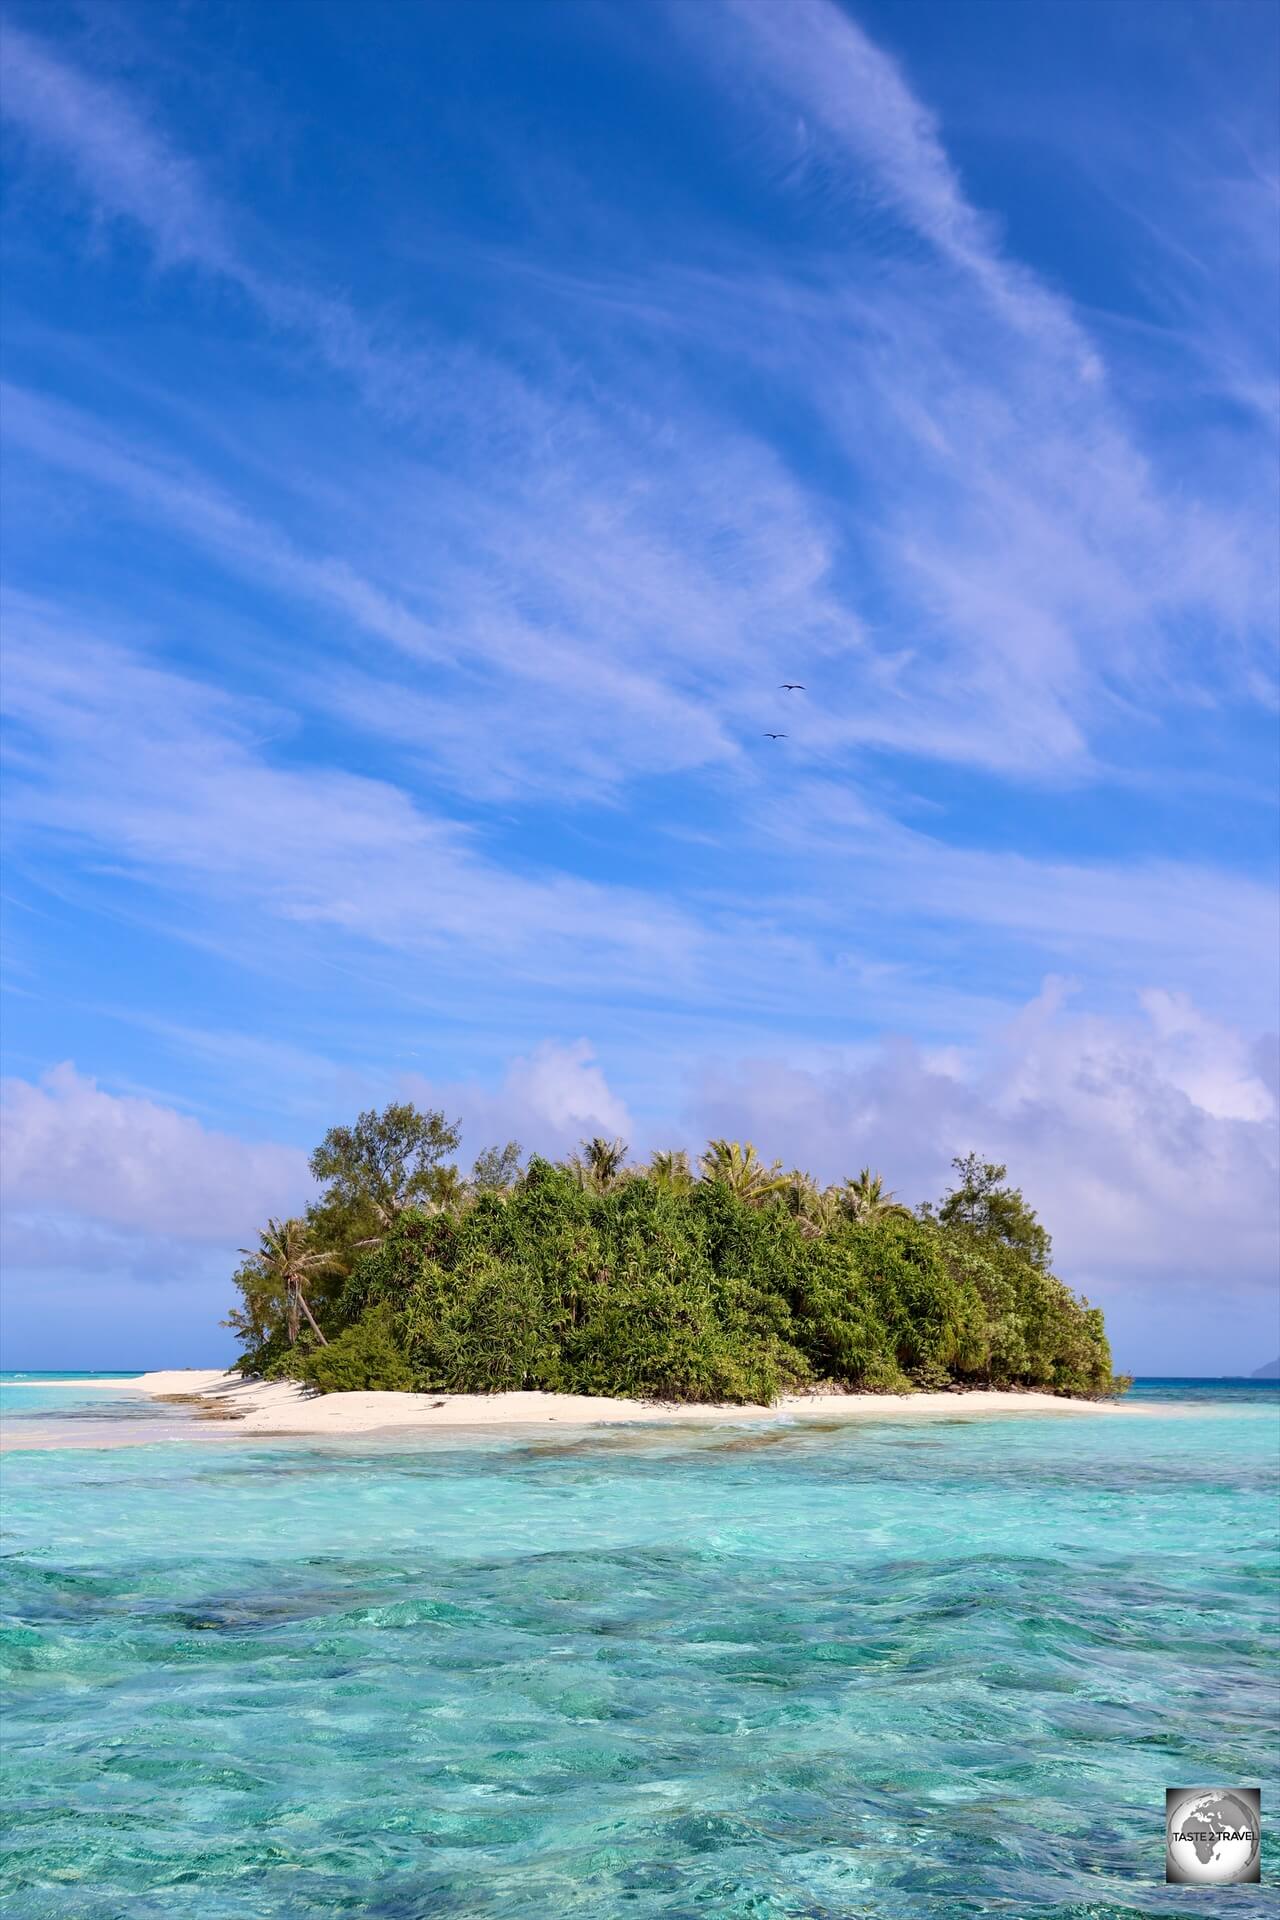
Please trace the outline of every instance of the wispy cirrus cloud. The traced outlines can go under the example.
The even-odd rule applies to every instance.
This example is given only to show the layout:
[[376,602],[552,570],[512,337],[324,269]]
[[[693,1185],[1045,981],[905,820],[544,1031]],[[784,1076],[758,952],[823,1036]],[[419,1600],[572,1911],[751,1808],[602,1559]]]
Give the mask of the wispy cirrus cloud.
[[186,468],[122,445],[99,423],[48,398],[7,383],[0,383],[0,402],[9,446],[55,469],[71,473],[124,499],[142,519],[166,524],[220,557],[231,569],[321,606],[362,632],[416,658],[436,661],[446,655],[445,643],[430,625],[338,556],[305,554],[287,537]]
[[[1172,860],[1092,864],[955,846],[860,803],[843,788],[802,787],[797,818],[763,803],[741,823],[754,847],[750,871],[697,885],[632,886],[584,880],[557,863],[502,859],[480,831],[427,808],[399,783],[356,775],[306,751],[306,734],[267,703],[251,704],[116,643],[88,637],[45,607],[13,601],[8,608],[9,838],[12,849],[62,848],[112,863],[152,893],[175,903],[192,931],[211,922],[265,954],[264,927],[327,934],[356,950],[430,961],[433,977],[482,996],[513,980],[562,994],[639,991],[670,1007],[743,1022],[901,1019],[930,996],[973,942],[1001,941],[1007,961],[987,974],[996,992],[1012,992],[1026,964],[1084,965],[1104,947],[1114,991],[1171,979],[1266,1018],[1274,994],[1257,956],[1266,953],[1274,900],[1266,883]],[[1223,952],[1223,926],[1232,927],[1238,963]]]
[[300,926],[324,927],[403,952],[449,956],[456,967],[463,951],[538,976],[598,964],[603,954],[632,978],[679,978],[695,962],[697,929],[676,910],[624,888],[595,885],[558,872],[521,875],[486,858],[472,833],[456,822],[428,813],[392,784],[327,766],[274,763],[254,737],[254,718],[227,695],[109,644],[81,639],[61,625],[53,636],[39,612],[28,609],[29,645],[23,646],[12,616],[5,695],[10,724],[11,832],[106,851],[141,879],[160,883],[189,899],[216,894],[244,911]]
[[[358,88],[307,150],[307,193],[228,142],[157,62],[105,77],[99,41],[31,22],[6,25],[4,111],[22,187],[5,215],[18,239],[6,427],[11,859],[67,937],[25,931],[39,1060],[81,1051],[47,1041],[38,989],[71,973],[85,913],[109,922],[167,1070],[208,1088],[220,1020],[247,1031],[218,1059],[215,1099],[264,1120],[264,1084],[278,1076],[280,1111],[310,1128],[320,1094],[366,1104],[418,1069],[489,1132],[570,1146],[577,1129],[657,1136],[704,1058],[700,1118],[805,1157],[826,1137],[928,1191],[954,1146],[1025,1153],[1047,1212],[1095,1215],[1136,1275],[1182,1240],[1204,1261],[1232,1152],[1249,1171],[1239,1261],[1262,1245],[1253,1035],[1274,1018],[1274,932],[1260,735],[1275,694],[1274,346],[1255,319],[1276,280],[1271,121],[1225,124],[1200,71],[1097,128],[1094,81],[1074,101],[1094,184],[1128,239],[1107,257],[1087,204],[1057,250],[1016,223],[1034,197],[960,161],[1001,110],[982,77],[961,145],[904,15],[895,56],[830,0],[712,0],[664,9],[661,58],[621,14],[580,44],[566,15],[541,57],[628,55],[609,113],[577,117],[554,92],[535,136],[476,65],[484,154],[432,65],[378,61],[378,21],[360,39],[377,137],[347,128]],[[1063,85],[1054,65],[1011,62],[1004,108],[1056,128]],[[202,989],[235,1005],[196,1015],[155,958],[199,949]],[[1009,1023],[1047,968],[1079,974],[1077,999]],[[384,107],[431,128],[430,149],[381,140]],[[1201,1213],[1180,1174],[1198,1152],[1213,1169]],[[1053,191],[1071,201],[1079,136],[1060,151]],[[1005,127],[1011,167],[1051,143]],[[620,149],[595,125],[618,114],[632,130]],[[1070,1240],[1083,1272],[1102,1241]],[[201,101],[236,91],[230,64]]]
[[92,206],[102,214],[131,220],[148,232],[162,265],[192,264],[239,279],[243,271],[229,232],[227,219],[196,163],[176,149],[139,106],[112,85],[87,74],[59,57],[48,44],[7,17],[0,25],[0,57],[6,74],[0,113],[36,145],[69,163]]
[[[766,129],[779,200],[842,206],[846,254],[818,253],[804,281],[736,271],[721,294],[706,280],[703,295],[744,344],[756,339],[780,379],[820,385],[824,415],[856,471],[875,455],[872,542],[910,617],[891,696],[828,715],[829,738],[863,739],[1004,768],[1025,778],[1050,769],[1083,770],[1132,709],[1177,708],[1187,696],[1250,700],[1275,684],[1275,459],[1269,446],[1200,449],[1191,481],[1171,448],[1173,474],[1162,472],[1109,372],[1103,348],[1068,300],[1007,252],[997,223],[970,200],[933,115],[911,91],[899,66],[831,0],[807,0],[784,14],[763,0],[729,0],[720,8],[672,10],[679,33],[738,85],[737,114]],[[1274,284],[1280,231],[1272,211],[1254,233]],[[1280,393],[1272,354],[1265,376],[1255,362],[1249,385]],[[1200,262],[1207,316],[1216,311],[1213,265]],[[1218,643],[1210,657],[1195,636],[1208,624]],[[1241,488],[1241,455],[1250,460],[1255,484]],[[1259,205],[1274,193],[1255,180]]]
[[694,13],[675,6],[671,18],[725,67],[772,108],[784,111],[788,146],[775,149],[789,179],[802,181],[819,174],[824,191],[851,200],[877,202],[971,281],[1004,321],[1056,354],[1082,383],[1096,382],[1104,372],[1091,343],[1066,306],[1001,250],[995,222],[974,207],[943,144],[936,116],[910,89],[898,65],[833,0],[798,0],[784,13],[765,0],[720,0],[718,7]]
[[[602,649],[598,621],[607,616],[604,547],[588,526],[551,544],[550,526],[574,517],[569,497],[514,526],[510,515],[478,502],[449,533],[450,556],[439,560],[428,583],[417,560],[408,571],[426,612],[406,602],[403,571],[383,555],[382,570],[399,572],[400,588],[379,581],[339,551],[306,552],[266,516],[153,449],[128,444],[92,418],[11,383],[0,390],[9,444],[43,466],[88,482],[149,527],[165,527],[233,573],[323,612],[336,653],[361,662],[319,671],[308,692],[373,732],[402,740],[424,758],[464,771],[468,782],[508,791],[576,766],[582,785],[603,791],[635,772],[676,769],[730,759],[737,753],[706,657],[720,651],[739,673],[742,655],[729,645],[736,630],[745,644],[766,610],[802,612],[803,582],[794,593],[795,553],[775,581],[765,556],[741,583],[700,581],[658,530],[630,523],[624,508],[608,509],[610,575],[634,581],[635,591],[609,619],[615,646]],[[440,676],[444,667],[484,692],[485,757],[477,764],[475,706]],[[369,670],[367,639],[388,648],[381,674]],[[684,636],[693,629],[705,651],[695,662]],[[523,610],[535,596],[547,610],[539,621]],[[651,631],[657,642],[641,656],[640,643]],[[405,683],[406,663],[423,671]]]
[[[270,326],[300,337],[323,363],[354,381],[365,396],[394,418],[403,419],[446,407],[459,371],[429,354],[390,345],[344,296],[261,265],[252,226],[218,191],[198,162],[174,141],[134,95],[60,57],[48,42],[6,19],[0,51],[8,80],[0,99],[0,113],[41,155],[66,165],[97,220],[124,222],[146,235],[161,268],[188,267],[235,287]],[[494,405],[520,406],[546,420],[537,395],[509,370],[493,365],[486,372]]]
[[[1092,860],[960,844],[881,812],[835,782],[805,784],[800,805],[784,818],[765,810],[753,818],[758,837],[790,855],[791,870],[821,875],[820,887],[798,895],[790,915],[813,929],[874,914],[884,936],[902,915],[944,943],[963,928],[1006,951],[1017,942],[1055,967],[1078,968],[1097,979],[1097,955],[1107,954],[1107,978],[1121,991],[1136,992],[1161,979],[1172,979],[1210,1005],[1263,1028],[1272,1020],[1278,992],[1274,886],[1271,877],[1156,851],[1142,858]],[[986,943],[988,979],[1000,973],[996,948]]]
[[[590,408],[562,384],[543,327],[526,328],[539,381],[502,353],[442,336],[406,349],[345,300],[266,272],[221,237],[234,223],[193,164],[115,91],[104,123],[129,163],[117,171],[96,165],[102,89],[18,33],[16,70],[36,75],[19,113],[27,133],[65,158],[105,211],[143,226],[167,260],[182,257],[236,282],[270,322],[297,333],[394,423],[449,426],[450,489],[466,511],[451,517],[432,474],[408,475],[449,544],[433,543],[433,587],[457,642],[506,671],[546,655],[540,718],[546,727],[570,676],[598,687],[582,721],[650,702],[671,737],[691,737],[687,688],[662,690],[653,668],[675,673],[695,645],[701,664],[696,732],[713,761],[725,753],[722,715],[752,728],[760,711],[709,670],[718,656],[771,667],[764,636],[785,626],[793,656],[858,662],[855,698],[829,697],[809,747],[831,758],[859,743],[997,768],[1024,779],[1084,768],[1140,681],[1177,706],[1200,662],[1179,631],[1198,616],[1269,645],[1257,593],[1268,591],[1270,519],[1164,489],[1111,396],[1100,352],[1066,302],[1002,250],[996,225],[968,199],[935,122],[892,61],[828,0],[808,0],[799,36],[753,0],[732,0],[679,22],[752,84],[746,97],[780,140],[806,130],[786,185],[802,196],[810,168],[861,207],[868,198],[934,255],[882,256],[873,276],[835,278],[822,255],[785,291],[766,258],[727,282],[686,274],[682,306],[667,306],[679,336],[708,330],[750,362],[767,340],[772,369],[840,441],[855,504],[845,537],[901,602],[892,633],[824,579],[833,557],[832,513],[801,495],[759,444],[698,413],[686,369],[667,364],[663,413],[651,421],[617,401],[638,349],[614,343]],[[397,645],[424,632],[348,558],[311,564],[312,584]],[[254,540],[197,498],[203,526],[253,559]],[[276,551],[256,562],[302,575],[305,563]],[[531,627],[513,609],[540,600],[550,612]],[[495,461],[495,430],[517,458]],[[631,663],[638,644],[647,656],[643,683]],[[692,449],[719,438],[717,458]],[[850,261],[874,255],[856,239]]]

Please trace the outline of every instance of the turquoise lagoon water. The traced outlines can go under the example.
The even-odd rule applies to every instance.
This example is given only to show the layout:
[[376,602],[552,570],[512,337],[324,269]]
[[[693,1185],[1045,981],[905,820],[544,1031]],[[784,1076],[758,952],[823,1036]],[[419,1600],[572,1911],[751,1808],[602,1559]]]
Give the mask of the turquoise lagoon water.
[[[468,1920],[689,1920],[1088,1916],[1274,1914],[1274,1889],[1163,1886],[1165,1786],[1262,1784],[1265,1877],[1277,1873],[1277,1539],[1280,1395],[1274,1385],[1147,1383],[1118,1415],[966,1417],[828,1428],[613,1429],[580,1436],[261,1444],[218,1427],[137,1445],[32,1446],[4,1456],[6,1911],[17,1920],[274,1920],[279,1916],[466,1916]],[[127,1393],[46,1383],[10,1388],[11,1436],[133,1437],[153,1411]]]

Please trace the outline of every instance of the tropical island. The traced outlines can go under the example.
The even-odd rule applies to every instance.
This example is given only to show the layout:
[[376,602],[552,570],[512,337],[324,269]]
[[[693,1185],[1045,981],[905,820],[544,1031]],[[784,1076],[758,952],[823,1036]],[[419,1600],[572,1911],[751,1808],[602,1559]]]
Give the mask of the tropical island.
[[302,1383],[320,1393],[555,1394],[628,1401],[769,1405],[785,1393],[824,1391],[887,1394],[990,1388],[1093,1399],[1120,1393],[1131,1383],[1114,1375],[1102,1314],[1052,1274],[1050,1236],[1002,1167],[971,1154],[954,1160],[955,1183],[940,1201],[909,1209],[870,1170],[826,1186],[737,1142],[715,1139],[693,1165],[685,1152],[664,1152],[632,1165],[624,1142],[594,1137],[566,1162],[524,1157],[515,1141],[482,1152],[466,1177],[455,1162],[461,1134],[441,1113],[398,1102],[329,1131],[309,1162],[321,1192],[302,1217],[268,1221],[234,1277],[240,1302],[227,1319],[243,1346],[240,1374]]

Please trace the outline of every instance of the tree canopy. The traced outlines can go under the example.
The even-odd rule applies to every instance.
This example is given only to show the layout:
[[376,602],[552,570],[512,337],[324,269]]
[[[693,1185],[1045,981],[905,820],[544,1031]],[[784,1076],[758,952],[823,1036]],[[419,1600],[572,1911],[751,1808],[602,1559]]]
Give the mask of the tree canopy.
[[938,1214],[944,1226],[964,1228],[980,1239],[996,1240],[1021,1252],[1037,1267],[1047,1270],[1051,1257],[1051,1238],[1017,1188],[1006,1184],[1007,1166],[983,1161],[972,1151],[951,1161],[959,1179],[943,1200]]
[[451,1158],[460,1144],[460,1129],[437,1110],[421,1111],[405,1101],[361,1113],[353,1125],[332,1127],[310,1157],[310,1170],[324,1190],[308,1215],[314,1237],[319,1243],[346,1250],[389,1229],[400,1212],[409,1207],[441,1205],[459,1197],[463,1187]]
[[787,1387],[827,1384],[877,1390],[976,1384],[1100,1395],[1114,1388],[1102,1315],[1049,1272],[1050,1238],[1004,1168],[972,1154],[956,1159],[957,1183],[938,1204],[909,1211],[870,1168],[830,1187],[761,1159],[751,1144],[713,1140],[693,1170],[684,1152],[655,1154],[648,1165],[628,1164],[624,1143],[596,1137],[563,1166],[535,1156],[523,1169],[516,1142],[482,1152],[466,1180],[451,1160],[460,1135],[440,1114],[398,1104],[329,1133],[311,1161],[326,1190],[304,1222],[270,1223],[262,1248],[234,1276],[242,1303],[230,1318],[246,1349],[242,1367],[303,1376],[325,1391],[357,1385],[480,1392],[526,1387],[677,1400],[768,1400]]
[[522,1150],[518,1141],[510,1140],[503,1145],[485,1149],[478,1155],[473,1165],[472,1184],[476,1191],[503,1191],[513,1186],[521,1172]]

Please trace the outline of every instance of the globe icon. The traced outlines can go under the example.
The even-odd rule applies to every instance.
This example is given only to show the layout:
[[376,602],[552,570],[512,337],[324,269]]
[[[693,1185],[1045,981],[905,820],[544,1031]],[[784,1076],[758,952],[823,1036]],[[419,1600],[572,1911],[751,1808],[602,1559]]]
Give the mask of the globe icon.
[[1257,1878],[1260,1842],[1259,1817],[1255,1796],[1219,1789],[1195,1789],[1169,1795],[1166,1818],[1169,1878],[1189,1884],[1224,1885]]

